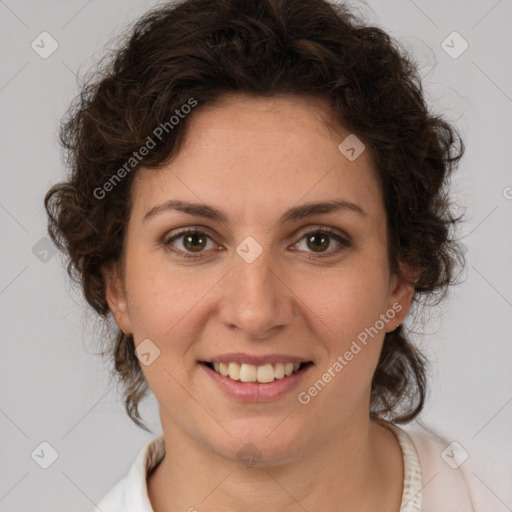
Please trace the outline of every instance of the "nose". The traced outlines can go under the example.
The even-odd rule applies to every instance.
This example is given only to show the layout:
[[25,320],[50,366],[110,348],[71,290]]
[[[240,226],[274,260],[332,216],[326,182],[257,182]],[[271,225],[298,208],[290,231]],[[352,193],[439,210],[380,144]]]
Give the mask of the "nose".
[[220,308],[220,318],[223,324],[232,330],[238,330],[251,339],[264,340],[276,334],[292,321],[295,310],[293,302],[293,295],[277,265],[273,264],[270,250],[266,249],[256,260],[249,263],[237,254],[234,258],[233,267],[223,281],[222,300]]

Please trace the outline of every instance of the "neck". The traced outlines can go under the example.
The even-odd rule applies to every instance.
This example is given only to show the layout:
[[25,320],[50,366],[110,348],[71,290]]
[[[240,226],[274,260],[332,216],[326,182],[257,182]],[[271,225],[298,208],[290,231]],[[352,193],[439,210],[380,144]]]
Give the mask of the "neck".
[[155,512],[169,512],[177,510],[239,510],[242,503],[244,511],[251,512],[262,511],[336,510],[340,512],[370,510],[382,510],[394,512],[400,509],[403,480],[403,467],[402,454],[397,440],[392,432],[377,423],[356,418],[326,439],[319,439],[297,454],[291,462],[249,467],[223,458],[204,446],[200,446],[173,423],[163,424],[166,450],[167,455],[151,475],[148,482],[148,493]]

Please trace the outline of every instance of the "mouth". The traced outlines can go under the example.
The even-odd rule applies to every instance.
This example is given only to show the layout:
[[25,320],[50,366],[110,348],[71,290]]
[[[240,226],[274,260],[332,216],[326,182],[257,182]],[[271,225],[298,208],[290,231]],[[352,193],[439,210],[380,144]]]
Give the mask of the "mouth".
[[292,376],[305,371],[309,367],[313,365],[313,361],[301,362],[286,362],[268,363],[260,365],[256,365],[247,363],[241,363],[233,361],[216,362],[210,361],[200,361],[198,362],[217,374],[230,380],[245,383],[250,383],[269,384],[277,380],[285,380]]

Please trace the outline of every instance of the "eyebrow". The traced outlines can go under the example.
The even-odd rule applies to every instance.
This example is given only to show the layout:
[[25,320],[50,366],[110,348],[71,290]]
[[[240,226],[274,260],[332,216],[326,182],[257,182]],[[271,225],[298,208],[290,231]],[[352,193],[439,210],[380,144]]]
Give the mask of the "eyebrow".
[[[366,216],[367,214],[361,207],[354,203],[345,200],[337,199],[324,202],[312,202],[293,207],[286,211],[278,221],[283,224],[319,214],[326,214],[342,210],[351,211]],[[221,211],[214,207],[205,204],[197,203],[192,203],[179,200],[171,200],[152,208],[143,216],[143,223],[154,217],[168,211],[179,211],[193,216],[200,217],[221,222],[227,224],[229,223],[228,217]]]

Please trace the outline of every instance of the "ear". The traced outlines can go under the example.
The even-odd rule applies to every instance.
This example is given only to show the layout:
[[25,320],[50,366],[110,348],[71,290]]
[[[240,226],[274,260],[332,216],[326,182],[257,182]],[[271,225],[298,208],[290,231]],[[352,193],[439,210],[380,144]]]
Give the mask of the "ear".
[[[414,286],[401,282],[396,274],[391,277],[390,282],[388,308],[393,310],[396,312],[395,321],[390,323],[388,332],[395,330],[398,324],[402,323],[406,317],[414,299],[415,290]],[[401,263],[400,268],[403,274],[409,279],[414,282],[415,278],[418,274],[418,269],[406,264]]]
[[118,264],[114,262],[102,267],[101,271],[104,279],[105,285],[106,300],[118,326],[124,333],[132,333],[132,330],[129,318],[127,304],[126,292]]

